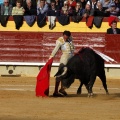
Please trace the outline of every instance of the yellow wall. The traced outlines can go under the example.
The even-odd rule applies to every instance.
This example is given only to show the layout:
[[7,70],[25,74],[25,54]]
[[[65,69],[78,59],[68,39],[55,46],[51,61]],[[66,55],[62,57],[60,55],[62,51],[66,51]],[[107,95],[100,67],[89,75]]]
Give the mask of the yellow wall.
[[[14,21],[10,21],[7,23],[7,27],[2,27],[0,24],[0,31],[19,31],[34,32],[63,32],[65,30],[70,30],[72,32],[106,32],[107,28],[109,28],[108,22],[103,22],[101,26],[101,28],[96,28],[93,24],[93,28],[91,29],[87,27],[85,22],[81,22],[77,23],[72,22],[71,21],[69,25],[63,26],[57,22],[56,23],[56,27],[52,30],[50,30],[48,26],[49,26],[49,24],[47,21],[47,25],[42,28],[40,28],[38,27],[36,21],[35,24],[31,27],[29,27],[24,20],[23,26],[19,29],[20,30],[15,29],[15,25]],[[117,24],[118,28],[120,28],[120,23]]]

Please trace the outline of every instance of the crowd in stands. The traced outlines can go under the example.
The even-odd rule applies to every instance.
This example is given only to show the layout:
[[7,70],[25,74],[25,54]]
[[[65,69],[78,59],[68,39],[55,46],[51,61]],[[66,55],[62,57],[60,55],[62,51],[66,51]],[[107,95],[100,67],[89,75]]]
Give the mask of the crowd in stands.
[[[80,21],[84,16],[87,20],[88,17],[92,16],[96,17],[97,16],[101,17],[101,21],[103,17],[107,17],[111,16],[119,18],[120,14],[120,1],[118,0],[0,0],[0,12],[1,16],[0,17],[1,25],[5,27],[9,16],[13,16],[16,26],[16,29],[19,29],[22,25],[23,19],[25,19],[28,25],[31,26],[33,25],[36,20],[39,27],[43,27],[46,23],[46,17],[48,18],[49,26],[50,30],[54,28],[56,24],[55,25],[56,17],[62,25],[65,25],[69,23],[69,17],[71,17],[74,22],[80,22]],[[99,20],[97,19],[96,19],[97,21]],[[36,17],[37,15],[37,19]]]

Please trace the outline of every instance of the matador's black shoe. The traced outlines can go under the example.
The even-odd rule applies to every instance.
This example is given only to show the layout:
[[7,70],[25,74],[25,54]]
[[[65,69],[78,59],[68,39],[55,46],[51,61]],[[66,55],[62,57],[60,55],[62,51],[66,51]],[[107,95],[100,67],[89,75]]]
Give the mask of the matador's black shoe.
[[64,96],[58,93],[53,93],[53,97],[64,97]]

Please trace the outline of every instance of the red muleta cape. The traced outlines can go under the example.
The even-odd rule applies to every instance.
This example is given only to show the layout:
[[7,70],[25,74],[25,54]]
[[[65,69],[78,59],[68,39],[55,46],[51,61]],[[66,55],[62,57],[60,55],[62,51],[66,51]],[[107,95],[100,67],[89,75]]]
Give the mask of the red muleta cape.
[[39,97],[40,96],[45,97],[49,95],[49,83],[50,75],[51,67],[53,62],[53,58],[52,58],[50,59],[49,59],[47,63],[41,68],[39,74],[37,76],[36,91],[36,96]]

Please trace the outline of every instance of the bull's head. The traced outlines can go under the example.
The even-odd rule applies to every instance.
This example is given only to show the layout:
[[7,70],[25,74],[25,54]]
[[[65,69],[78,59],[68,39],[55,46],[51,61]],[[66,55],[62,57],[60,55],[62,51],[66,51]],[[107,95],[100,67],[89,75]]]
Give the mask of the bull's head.
[[61,81],[62,85],[64,86],[62,87],[69,88],[72,83],[74,82],[74,77],[75,79],[74,75],[75,76],[67,67],[64,67],[63,70],[62,74],[57,76],[56,75],[56,80],[59,81]]

